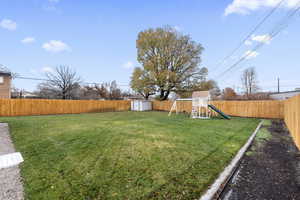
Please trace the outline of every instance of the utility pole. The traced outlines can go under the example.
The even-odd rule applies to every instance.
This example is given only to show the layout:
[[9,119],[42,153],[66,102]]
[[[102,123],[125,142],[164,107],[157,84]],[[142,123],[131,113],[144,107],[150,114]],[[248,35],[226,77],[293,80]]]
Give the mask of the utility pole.
[[278,76],[277,80],[278,92],[279,94],[280,92],[280,78]]

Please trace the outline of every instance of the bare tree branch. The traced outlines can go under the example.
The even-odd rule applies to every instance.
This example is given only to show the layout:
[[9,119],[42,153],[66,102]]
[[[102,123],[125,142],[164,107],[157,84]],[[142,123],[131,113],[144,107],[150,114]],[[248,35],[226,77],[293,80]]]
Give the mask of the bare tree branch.
[[250,67],[250,68],[245,69],[242,74],[241,78],[242,84],[244,88],[246,97],[249,99],[253,93],[257,92],[258,88],[259,90],[257,79],[257,75],[256,71],[254,67]]
[[40,91],[43,87],[44,91],[55,93],[56,93],[63,99],[71,99],[72,97],[72,93],[74,89],[80,87],[79,85],[81,81],[80,77],[77,76],[76,72],[69,67],[67,66],[58,66],[60,67],[56,67],[54,72],[50,72],[46,73],[47,81],[39,86]]

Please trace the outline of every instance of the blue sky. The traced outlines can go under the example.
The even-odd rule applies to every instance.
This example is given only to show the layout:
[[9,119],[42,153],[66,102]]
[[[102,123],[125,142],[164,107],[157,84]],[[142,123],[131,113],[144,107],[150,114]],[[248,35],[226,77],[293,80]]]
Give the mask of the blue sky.
[[[45,71],[50,71],[57,65],[68,65],[75,69],[85,82],[103,82],[115,80],[120,84],[128,85],[133,67],[137,66],[135,41],[139,32],[147,28],[168,25],[172,26],[184,34],[188,34],[197,42],[202,44],[205,49],[203,53],[201,65],[213,70],[218,62],[232,51],[268,11],[277,5],[280,0],[163,0],[142,1],[134,0],[89,1],[79,0],[0,0],[0,63],[8,67],[13,71],[25,76],[36,77],[42,77]],[[300,45],[299,12],[291,21],[290,25],[275,38],[270,41],[268,37],[269,30],[290,10],[296,7],[299,0],[286,0],[282,5],[256,33],[233,56],[211,73],[210,77],[215,78],[237,60],[259,43],[265,43],[264,47],[256,52],[250,52],[247,60],[239,65],[238,69],[217,80],[221,88],[228,86],[240,87],[240,72],[247,67],[255,66],[258,73],[260,86],[264,90],[275,90],[278,75],[282,81],[282,90],[289,90],[300,86],[299,73],[300,75],[299,59]],[[28,90],[34,90],[38,82],[34,81],[14,80],[14,86]]]

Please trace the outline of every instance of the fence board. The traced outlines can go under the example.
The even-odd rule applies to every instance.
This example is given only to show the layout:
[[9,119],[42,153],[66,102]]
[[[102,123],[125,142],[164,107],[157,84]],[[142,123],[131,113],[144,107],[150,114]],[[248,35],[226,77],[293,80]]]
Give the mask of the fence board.
[[130,101],[121,100],[115,101],[85,100],[56,100],[34,99],[0,99],[0,116],[19,116],[38,115],[61,114],[70,114],[83,113],[96,112],[117,111],[126,111],[130,110]]
[[300,149],[300,95],[293,97],[285,101],[284,110],[284,120],[294,140],[296,145],[297,145],[298,149]]
[[[211,105],[212,104],[225,113],[232,116],[248,117],[267,118],[283,118],[284,114],[284,101],[267,101],[211,101]],[[173,103],[172,101],[153,101],[153,109],[161,111],[170,111],[171,107]],[[177,104],[179,112],[191,112],[192,105],[191,101],[178,101]]]
[[212,104],[225,113],[232,116],[247,117],[267,118],[271,118],[280,119],[284,117],[284,102],[282,101],[271,101],[267,100],[269,101],[215,101],[211,102]]

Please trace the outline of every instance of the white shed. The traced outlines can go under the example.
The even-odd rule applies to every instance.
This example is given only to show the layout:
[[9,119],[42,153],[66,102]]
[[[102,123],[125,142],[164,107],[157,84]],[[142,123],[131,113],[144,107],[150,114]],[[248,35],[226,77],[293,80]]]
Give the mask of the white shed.
[[152,110],[152,102],[147,100],[132,100],[131,103],[131,110],[134,111],[148,111]]

